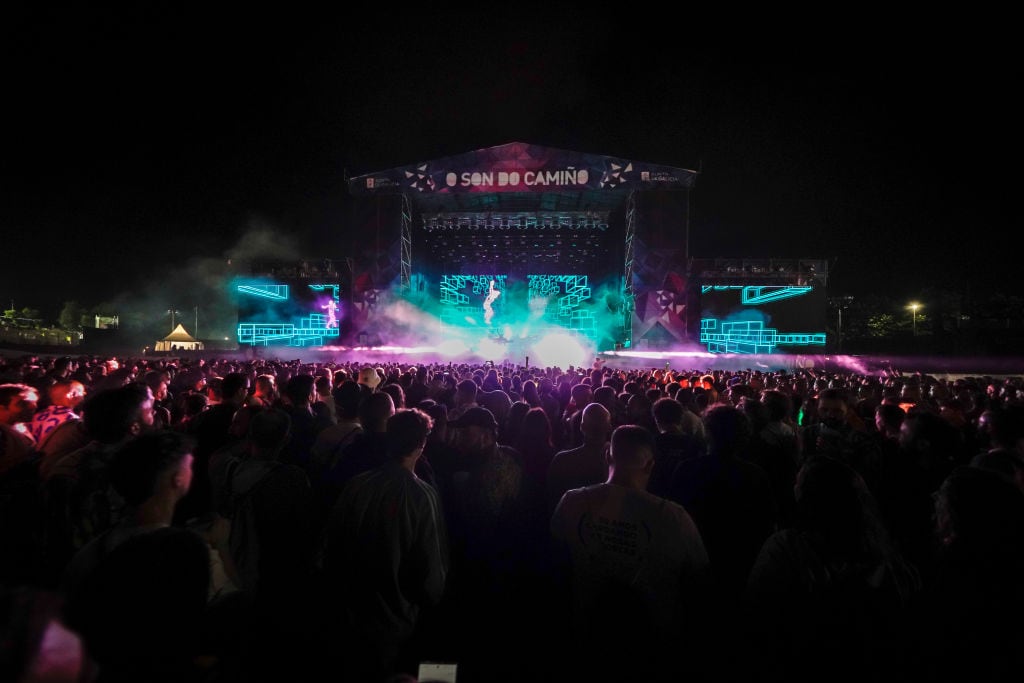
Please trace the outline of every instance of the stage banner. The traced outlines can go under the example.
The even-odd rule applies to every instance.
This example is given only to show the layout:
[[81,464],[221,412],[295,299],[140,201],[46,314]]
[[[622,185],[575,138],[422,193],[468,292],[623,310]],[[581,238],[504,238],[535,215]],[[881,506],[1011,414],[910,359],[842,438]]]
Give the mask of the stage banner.
[[356,177],[349,180],[349,189],[354,194],[392,193],[429,194],[575,191],[609,191],[640,189],[683,189],[691,187],[697,173],[693,171],[620,158],[575,152],[516,142],[475,151],[466,154],[428,161]]
[[638,195],[637,227],[634,239],[634,255],[632,273],[632,288],[634,295],[632,319],[632,343],[635,348],[674,348],[693,338],[687,328],[690,316],[687,259],[688,192],[650,192]]
[[351,262],[350,314],[342,327],[343,339],[346,343],[364,345],[381,343],[382,329],[385,325],[386,309],[392,294],[398,285],[400,274],[400,262],[401,206],[397,197],[379,197],[368,202],[357,205],[354,217],[355,227],[348,236],[351,241],[349,251],[354,257]]

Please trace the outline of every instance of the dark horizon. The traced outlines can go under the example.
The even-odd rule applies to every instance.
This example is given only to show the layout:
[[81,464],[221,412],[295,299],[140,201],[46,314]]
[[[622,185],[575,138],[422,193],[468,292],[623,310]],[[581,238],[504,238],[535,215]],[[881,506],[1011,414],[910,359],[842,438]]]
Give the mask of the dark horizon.
[[343,258],[353,250],[353,202],[344,185],[347,177],[516,141],[702,170],[691,195],[691,255],[703,257],[817,257],[831,261],[831,293],[919,298],[928,290],[1010,293],[1005,273],[1012,264],[1011,251],[984,239],[1007,222],[1010,178],[999,163],[1018,139],[1004,82],[1013,65],[997,44],[964,56],[925,43],[897,54],[851,54],[844,44],[774,48],[765,60],[756,42],[724,55],[682,50],[668,31],[557,9],[526,30],[509,9],[489,18],[487,48],[471,37],[483,29],[459,13],[403,18],[387,24],[209,16],[200,21],[183,11],[142,9],[126,14],[93,9],[53,12],[19,21],[11,44],[21,68],[10,71],[11,112],[4,177],[2,229],[6,255],[0,279],[0,299],[55,315],[65,300],[91,305],[135,294],[166,299],[165,306],[190,306],[158,283],[174,283],[196,264],[217,264],[251,247],[248,235],[259,234],[259,249],[298,256]]

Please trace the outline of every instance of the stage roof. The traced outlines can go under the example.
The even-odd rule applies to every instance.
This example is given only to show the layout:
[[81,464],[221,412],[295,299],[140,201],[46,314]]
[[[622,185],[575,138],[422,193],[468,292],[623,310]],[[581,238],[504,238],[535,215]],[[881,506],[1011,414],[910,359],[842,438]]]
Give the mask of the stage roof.
[[519,142],[513,142],[463,154],[354,177],[349,180],[349,189],[355,195],[390,194],[407,194],[420,212],[475,212],[508,213],[531,211],[569,212],[607,212],[618,208],[631,190],[689,189],[695,181],[696,171],[619,158],[562,150]]

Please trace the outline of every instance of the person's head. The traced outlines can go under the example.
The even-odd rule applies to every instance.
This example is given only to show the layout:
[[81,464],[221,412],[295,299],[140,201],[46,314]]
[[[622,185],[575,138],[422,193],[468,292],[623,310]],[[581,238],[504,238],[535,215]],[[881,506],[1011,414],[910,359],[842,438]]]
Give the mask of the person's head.
[[879,433],[891,438],[898,438],[906,414],[898,405],[888,404],[879,404],[875,411],[875,425]]
[[117,493],[122,496],[129,505],[139,506],[155,496],[166,497],[175,502],[187,493],[191,485],[192,477],[193,443],[183,434],[169,430],[159,430],[140,435],[130,440],[120,447],[112,460],[110,468],[110,481]]
[[752,437],[752,426],[747,416],[736,407],[724,404],[717,404],[707,410],[704,416],[705,431],[708,439],[709,451],[721,457],[738,455],[745,447]]
[[821,391],[818,401],[818,414],[821,421],[828,428],[838,430],[845,426],[848,407],[845,395],[841,389],[831,388]]
[[483,454],[493,449],[497,441],[497,431],[498,425],[492,413],[484,407],[472,407],[456,420],[449,422],[449,429],[453,435],[453,445],[465,454]]
[[863,553],[879,554],[888,551],[888,538],[879,519],[875,505],[861,477],[851,468],[841,461],[829,457],[819,456],[806,461],[798,473],[794,490],[797,506],[799,527],[814,534],[828,555],[855,560]]
[[899,441],[901,449],[930,461],[934,465],[949,462],[957,452],[961,442],[959,432],[946,421],[937,415],[929,412],[912,411],[904,419],[900,432]]
[[584,408],[581,418],[580,429],[585,444],[593,444],[602,445],[607,442],[612,426],[611,414],[607,408],[599,403],[591,403]]
[[524,417],[531,409],[530,405],[523,401],[517,401],[511,405],[505,418],[505,426],[502,432],[502,442],[508,444],[516,444],[518,440]]
[[400,384],[394,383],[389,383],[381,387],[380,391],[389,394],[397,411],[405,407],[405,393]]
[[639,488],[645,488],[653,466],[655,446],[653,436],[644,428],[634,425],[624,425],[615,429],[612,435],[609,455],[610,481]]
[[206,380],[205,391],[209,402],[213,404],[218,404],[224,400],[223,387],[223,378],[218,376],[211,376]]
[[381,377],[377,372],[375,368],[367,366],[362,368],[357,375],[357,383],[368,387],[371,391],[375,390],[381,381]]
[[523,400],[531,406],[535,406],[539,405],[540,401],[539,395],[536,384],[531,380],[527,380],[522,386]]
[[51,405],[75,409],[84,401],[85,393],[85,389],[83,384],[75,380],[65,379],[61,379],[49,388],[48,393]]
[[186,418],[192,418],[204,411],[208,405],[207,397],[201,393],[189,393],[184,398],[184,414]]
[[[942,484],[935,498],[935,515],[936,533],[943,546],[961,551],[964,556],[973,556],[975,562],[992,559],[994,554],[1011,552],[1020,555],[1024,530],[1024,495],[1011,484],[994,472],[974,467],[961,467],[952,472]],[[1003,563],[991,563],[994,569]]]
[[0,388],[0,424],[12,425],[31,420],[36,410],[39,398],[38,393],[33,387],[23,384],[2,384]]
[[477,401],[478,405],[489,410],[498,422],[500,424],[504,424],[513,403],[510,396],[501,389],[489,392],[480,392],[477,396]]
[[387,420],[386,429],[386,436],[387,452],[391,458],[400,460],[417,459],[422,452],[433,426],[433,420],[428,414],[418,409],[413,408],[398,411]]
[[162,401],[166,399],[168,394],[168,377],[166,373],[158,370],[151,370],[144,375],[144,383],[150,387],[156,401]]
[[900,391],[900,396],[901,402],[908,403],[916,403],[921,401],[922,397],[921,387],[916,383],[908,383],[903,385]]
[[360,385],[353,381],[349,380],[342,383],[334,389],[332,393],[338,415],[348,419],[352,419],[357,418],[360,401],[362,395]]
[[315,401],[315,378],[310,375],[300,374],[292,377],[288,381],[284,392],[292,406],[298,408],[307,407]]
[[606,384],[599,387],[593,391],[593,401],[599,403],[607,408],[610,412],[616,410],[618,406],[618,396],[615,387],[611,385]]
[[685,408],[678,401],[668,398],[661,398],[654,403],[652,409],[653,417],[658,430],[663,433],[680,430],[681,432]]
[[996,473],[1006,481],[1012,484],[1024,493],[1024,459],[1015,452],[1003,449],[998,449],[978,454],[970,461],[970,466]]
[[266,400],[273,400],[276,389],[276,382],[274,376],[269,374],[261,374],[256,377],[255,386],[255,395],[260,398]]
[[466,379],[459,382],[456,387],[456,393],[455,400],[457,405],[468,405],[476,402],[478,388],[477,383],[470,379]]
[[290,437],[291,419],[285,411],[278,409],[256,410],[249,421],[248,434],[249,447],[256,458],[273,459],[283,450]]
[[223,401],[235,405],[240,405],[244,402],[249,390],[249,380],[246,374],[238,372],[232,372],[225,375],[221,383],[221,389]]
[[991,447],[996,448],[1017,451],[1024,455],[1021,446],[1024,439],[1024,408],[1017,405],[1004,405],[991,411],[988,420]]
[[395,412],[395,407],[390,394],[383,392],[375,392],[366,397],[359,406],[359,416],[362,427],[368,432],[381,433],[386,432],[386,422]]
[[749,419],[753,434],[758,434],[769,424],[767,408],[760,401],[753,397],[749,396],[742,396],[735,406]]
[[430,402],[424,401],[419,404],[419,408],[428,414],[433,421],[433,426],[429,440],[435,443],[446,443],[448,431],[447,406],[442,403]]
[[551,431],[550,422],[546,414],[542,408],[536,407],[530,409],[524,416],[519,434],[519,444],[528,445],[540,445],[551,446]]
[[767,417],[770,422],[780,422],[790,417],[792,413],[792,403],[789,397],[785,394],[776,390],[767,390],[762,392],[761,396],[761,400],[767,411]]
[[83,404],[83,423],[90,436],[100,442],[110,444],[116,443],[127,437],[141,432],[153,425],[153,398],[150,389],[144,384],[132,383],[117,389],[109,389],[90,396]]
[[591,402],[593,397],[592,389],[589,385],[580,383],[573,386],[571,390],[571,399],[578,410],[581,410]]

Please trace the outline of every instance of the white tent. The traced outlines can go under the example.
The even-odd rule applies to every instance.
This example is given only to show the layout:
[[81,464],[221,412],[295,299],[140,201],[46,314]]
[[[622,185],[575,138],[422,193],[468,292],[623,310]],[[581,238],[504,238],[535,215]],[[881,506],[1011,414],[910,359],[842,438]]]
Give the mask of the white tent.
[[155,346],[155,351],[199,350],[203,350],[203,343],[189,335],[182,325],[178,324],[172,332],[162,340],[158,341]]

